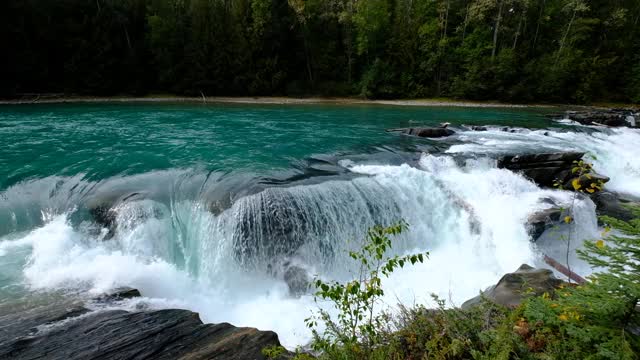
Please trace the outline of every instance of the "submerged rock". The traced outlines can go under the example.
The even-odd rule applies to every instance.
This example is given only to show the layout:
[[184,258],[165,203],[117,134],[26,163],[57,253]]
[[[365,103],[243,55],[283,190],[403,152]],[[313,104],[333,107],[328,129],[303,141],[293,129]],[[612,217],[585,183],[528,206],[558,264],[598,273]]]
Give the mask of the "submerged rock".
[[301,267],[294,265],[287,267],[284,273],[283,277],[285,282],[288,286],[290,295],[298,297],[307,293],[310,288],[311,284],[311,279],[307,271]]
[[463,303],[462,308],[467,309],[481,303],[483,298],[500,305],[512,307],[520,305],[524,299],[534,296],[540,296],[546,293],[553,295],[556,289],[565,283],[556,278],[551,270],[545,269],[536,269],[523,263],[515,272],[504,275],[497,284],[486,289],[482,294]]
[[125,204],[144,199],[145,195],[138,192],[132,192],[134,193],[115,194],[111,194],[108,196],[92,198],[85,205],[96,224],[108,230],[103,240],[108,240],[115,236],[118,226],[118,217],[117,208]]
[[527,154],[523,155],[509,155],[501,157],[498,161],[498,167],[508,169],[522,174],[533,181],[540,186],[547,187],[553,187],[556,181],[562,184],[566,182],[570,176],[571,170],[574,161],[581,159],[585,154],[581,152],[562,152],[558,153]]
[[400,132],[404,134],[409,135],[420,137],[431,138],[435,138],[446,137],[455,134],[455,131],[452,130],[445,127],[423,127],[419,128],[408,128],[392,129],[387,131]]

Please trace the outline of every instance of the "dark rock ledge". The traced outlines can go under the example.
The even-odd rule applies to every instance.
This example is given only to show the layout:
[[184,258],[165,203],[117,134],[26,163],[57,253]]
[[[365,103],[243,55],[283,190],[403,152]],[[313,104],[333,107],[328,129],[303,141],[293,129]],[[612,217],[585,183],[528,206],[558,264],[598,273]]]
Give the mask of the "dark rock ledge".
[[[130,312],[119,310],[109,310],[92,312],[76,304],[70,307],[68,303],[55,305],[54,309],[44,307],[24,321],[10,321],[10,317],[18,318],[26,315],[20,312],[3,317],[0,327],[0,359],[220,359],[243,360],[264,359],[262,348],[280,345],[277,334],[271,331],[262,331],[252,328],[238,328],[227,323],[213,324],[203,324],[197,313],[185,310],[172,309],[152,311]],[[130,289],[114,297],[100,297],[97,301],[112,301],[136,294]],[[39,324],[37,329],[32,326]]]
[[574,161],[581,160],[586,153],[578,152],[559,152],[557,153],[547,153],[503,156],[498,161],[498,167],[507,169],[515,172],[519,172],[539,185],[543,187],[553,187],[555,181],[559,181],[563,185],[571,176],[571,170],[574,165]]
[[638,127],[640,124],[640,110],[636,109],[587,109],[589,110],[575,111],[567,111],[562,114],[554,114],[546,115],[550,118],[555,119],[561,119],[565,118],[574,121],[583,125],[595,125],[613,127]]
[[387,132],[398,132],[405,135],[415,136],[419,137],[428,138],[436,138],[447,137],[451,135],[455,134],[455,131],[447,128],[448,124],[444,123],[441,127],[424,127],[408,128],[388,129]]

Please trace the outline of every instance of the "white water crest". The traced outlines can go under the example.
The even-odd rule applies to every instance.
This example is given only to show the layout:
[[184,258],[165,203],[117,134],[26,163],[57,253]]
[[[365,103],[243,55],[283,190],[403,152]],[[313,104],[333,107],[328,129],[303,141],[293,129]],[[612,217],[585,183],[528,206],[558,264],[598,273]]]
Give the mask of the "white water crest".
[[[304,344],[311,338],[303,322],[315,305],[311,296],[291,297],[283,280],[264,270],[269,259],[260,253],[248,254],[255,262],[241,261],[232,242],[243,213],[253,216],[264,210],[265,201],[278,197],[298,207],[304,223],[294,224],[299,237],[305,240],[298,250],[285,256],[294,259],[312,273],[328,279],[348,279],[353,268],[345,251],[358,245],[367,227],[379,222],[387,223],[403,218],[411,225],[410,231],[395,241],[395,253],[430,252],[430,258],[425,263],[400,270],[384,283],[387,292],[383,303],[392,307],[399,301],[406,304],[428,303],[431,292],[459,304],[493,283],[504,273],[514,270],[523,263],[536,264],[538,255],[529,241],[524,222],[528,213],[539,206],[539,198],[551,196],[562,201],[568,201],[569,195],[560,191],[541,190],[524,178],[508,171],[497,169],[488,161],[469,161],[465,166],[457,166],[451,157],[424,155],[419,169],[408,166],[354,165],[351,171],[368,175],[349,181],[333,181],[312,185],[273,190],[243,198],[217,217],[193,203],[181,202],[164,209],[147,201],[135,202],[117,210],[123,227],[114,239],[106,241],[72,227],[64,214],[56,216],[18,241],[33,248],[24,273],[27,284],[36,290],[83,289],[95,295],[118,286],[129,286],[139,289],[147,299],[137,300],[153,308],[178,307],[198,311],[205,322],[227,321],[239,326],[250,326],[277,331],[284,345],[291,347]],[[270,232],[259,229],[252,233],[255,239]],[[261,224],[260,219],[250,218],[253,224]],[[325,252],[327,244],[333,248],[330,254]]]
[[[551,198],[563,205],[573,200],[570,193],[553,190],[543,190],[520,175],[495,167],[495,161],[485,158],[457,164],[452,156],[423,154],[418,166],[362,165],[348,161],[344,164],[354,173],[363,175],[354,179],[327,181],[320,184],[273,188],[238,199],[231,207],[215,216],[201,202],[178,197],[166,204],[146,199],[132,201],[115,207],[118,230],[112,239],[71,224],[68,213],[44,216],[42,226],[10,241],[1,241],[0,257],[17,247],[32,247],[23,273],[25,286],[38,291],[66,289],[98,294],[120,286],[138,288],[146,298],[133,301],[129,308],[184,308],[199,312],[204,322],[226,322],[276,331],[284,345],[291,348],[305,344],[311,339],[303,321],[317,305],[311,296],[292,297],[282,277],[283,264],[292,263],[321,278],[343,280],[351,278],[356,268],[346,253],[360,245],[367,228],[375,224],[389,224],[404,218],[411,228],[394,241],[394,254],[404,254],[429,251],[431,256],[423,263],[401,269],[383,282],[386,292],[383,304],[392,308],[399,302],[409,305],[416,303],[430,304],[430,294],[434,293],[458,305],[524,263],[541,266],[541,250],[531,243],[525,227],[527,216],[533,211],[547,207],[540,199]],[[591,201],[585,201],[576,224],[584,238],[593,231],[595,215]],[[562,245],[551,243],[543,251]]]
[[526,152],[584,151],[593,157],[585,159],[593,163],[595,171],[611,178],[605,187],[609,190],[640,197],[640,158],[637,147],[640,142],[640,129],[616,128],[584,127],[585,131],[580,132],[552,130],[537,130],[519,129],[514,132],[503,131],[499,128],[490,128],[485,132],[465,131],[458,136],[467,143],[452,146],[446,153],[502,154]]

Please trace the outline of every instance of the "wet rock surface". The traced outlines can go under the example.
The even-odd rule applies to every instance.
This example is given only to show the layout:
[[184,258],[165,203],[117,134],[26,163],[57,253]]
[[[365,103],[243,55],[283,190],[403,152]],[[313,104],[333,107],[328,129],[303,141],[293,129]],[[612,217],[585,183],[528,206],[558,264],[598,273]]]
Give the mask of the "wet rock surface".
[[559,207],[552,207],[552,208],[541,210],[532,214],[528,217],[526,226],[528,233],[533,241],[535,241],[542,236],[544,232],[561,224],[564,216],[566,216],[564,211]]
[[593,173],[586,174],[576,177],[569,177],[565,184],[563,185],[565,189],[574,189],[574,184],[579,186],[580,191],[584,191],[591,192],[599,191],[603,185],[610,181],[610,178],[606,176],[592,172]]
[[540,296],[546,293],[553,295],[556,289],[561,286],[565,282],[556,278],[551,270],[545,269],[537,269],[523,263],[515,272],[506,274],[499,280],[497,284],[488,288],[480,295],[465,302],[461,307],[464,309],[470,308],[482,302],[482,297],[497,304],[512,307],[520,305],[523,300],[529,297],[536,296]]
[[[45,326],[83,315],[90,312],[81,301],[61,296],[52,295],[45,299],[36,298],[24,303],[7,303],[0,305],[0,339],[0,348],[3,348],[8,341],[21,337],[36,334],[39,327]],[[0,359],[4,359],[2,351],[0,351]]]
[[391,129],[387,131],[392,132],[399,132],[403,134],[408,135],[427,138],[438,138],[450,136],[456,133],[452,130],[445,127],[418,127],[416,128],[407,128]]
[[603,191],[591,195],[592,200],[596,206],[596,211],[599,216],[607,216],[619,219],[625,221],[629,221],[635,218],[633,212],[624,205],[632,203],[630,204],[639,205],[635,202],[621,199],[619,195],[608,191]]
[[283,278],[289,289],[290,295],[297,297],[307,293],[311,287],[311,283],[312,279],[306,270],[299,266],[293,265],[287,267],[283,275]]
[[588,109],[590,110],[578,111],[568,111],[563,114],[554,114],[549,116],[555,119],[568,119],[579,123],[583,125],[602,125],[612,127],[637,127],[640,120],[640,111],[632,109]]
[[[130,312],[121,310],[91,311],[75,302],[62,303],[56,305],[42,306],[35,310],[27,313],[13,313],[2,317],[0,328],[0,359],[233,359],[265,359],[261,352],[264,347],[280,345],[277,334],[270,331],[262,331],[252,328],[238,328],[227,323],[213,324],[203,324],[198,315],[190,311],[173,309],[152,311]],[[117,292],[120,296],[134,296],[136,289]]]
[[526,154],[524,155],[511,155],[503,156],[498,159],[498,167],[503,168],[520,173],[542,187],[553,187],[555,182],[558,181],[562,184],[568,180],[571,174],[571,170],[574,161],[581,159],[585,154],[581,152],[560,152],[558,153]]
[[111,302],[119,301],[127,299],[133,299],[131,298],[141,297],[139,290],[128,287],[119,287],[108,293],[95,298],[95,301],[108,303]]

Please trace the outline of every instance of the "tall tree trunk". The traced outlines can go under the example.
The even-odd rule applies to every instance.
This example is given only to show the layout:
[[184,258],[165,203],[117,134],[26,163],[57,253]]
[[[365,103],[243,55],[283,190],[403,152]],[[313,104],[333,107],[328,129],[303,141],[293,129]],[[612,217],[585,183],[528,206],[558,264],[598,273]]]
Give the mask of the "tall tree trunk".
[[131,50],[132,48],[132,46],[129,34],[126,26],[123,23],[123,28],[125,36],[126,41],[128,46],[128,49]]
[[309,49],[306,32],[307,34],[306,28],[306,24],[303,28],[303,41],[305,57],[307,70],[311,87],[314,88],[314,84],[313,75],[310,58],[309,53]]
[[450,1],[448,0],[446,0],[445,13],[444,20],[444,24],[442,38],[445,39],[446,39],[447,35],[448,25],[448,19],[450,7]]
[[539,14],[537,23],[536,30],[532,46],[534,50],[535,48],[539,32],[540,24],[543,14],[545,8],[546,0],[543,0],[542,3]]
[[498,13],[494,29],[493,40],[492,54],[491,56],[492,60],[494,59],[496,54],[499,30],[502,17],[502,12],[504,3],[503,1],[499,1]]
[[448,19],[450,7],[450,0],[446,0],[444,19],[443,29],[439,46],[439,50],[438,52],[439,58],[438,63],[437,86],[437,96],[441,95],[442,66],[443,58],[446,53],[446,43],[448,27]]
[[466,8],[464,21],[463,23],[463,27],[462,42],[464,42],[466,35],[466,30],[468,22],[468,17],[469,13],[470,3]]
[[558,62],[565,44],[566,40],[571,29],[573,23],[576,16],[577,11],[576,7],[574,10],[566,31],[560,43],[560,45],[555,61],[554,66],[556,66]]
[[526,12],[525,8],[524,10],[523,8],[522,14],[519,20],[517,29],[514,37],[514,41],[512,47],[513,50],[515,50],[517,45],[518,38],[520,34],[521,28],[522,28],[523,18],[525,18]]
[[352,82],[353,54],[353,32],[352,28],[353,8],[353,0],[347,0],[347,12],[349,15],[348,19],[346,22],[345,29],[346,31],[344,44],[347,57],[348,67],[348,82],[350,86]]

